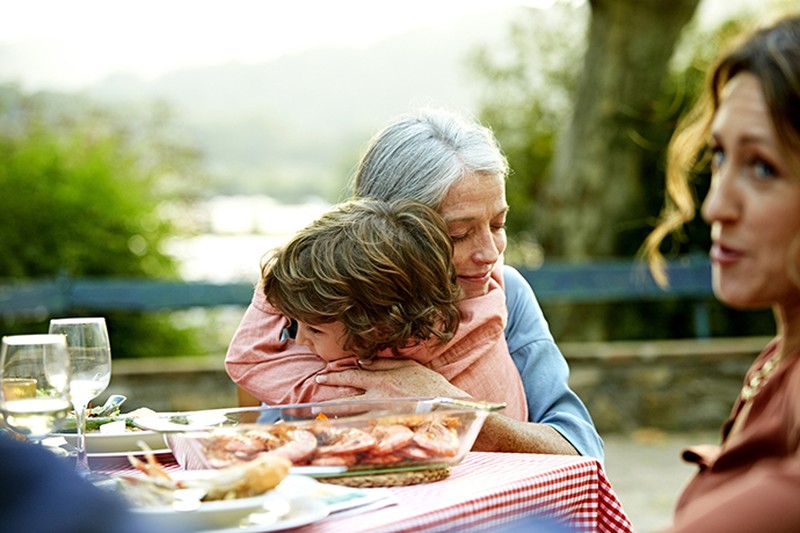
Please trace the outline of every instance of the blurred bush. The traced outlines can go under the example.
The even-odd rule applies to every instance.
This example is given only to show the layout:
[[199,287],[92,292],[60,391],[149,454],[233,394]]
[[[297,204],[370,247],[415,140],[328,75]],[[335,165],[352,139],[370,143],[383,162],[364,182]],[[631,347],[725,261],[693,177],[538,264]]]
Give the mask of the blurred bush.
[[[0,86],[0,283],[29,278],[51,278],[61,274],[80,277],[176,278],[176,262],[162,251],[164,240],[180,231],[180,220],[170,220],[161,207],[168,201],[190,201],[199,192],[198,153],[168,137],[170,114],[164,106],[154,105],[147,109],[104,109],[79,97],[48,93],[26,94],[15,86]],[[191,354],[199,350],[194,332],[176,323],[166,314],[112,313],[107,318],[115,356],[138,357],[150,355]],[[46,332],[49,316],[36,320],[0,321],[1,334]]]
[[[564,2],[549,9],[549,18],[540,17],[539,10],[531,9],[512,24],[507,34],[506,49],[482,47],[470,58],[472,70],[483,86],[479,118],[492,128],[508,158],[511,170],[507,186],[510,209],[507,222],[509,242],[505,263],[525,267],[535,267],[553,257],[570,226],[548,239],[536,221],[555,216],[562,207],[548,202],[546,193],[556,140],[570,118],[586,45],[585,34],[590,13],[589,5]],[[697,98],[710,65],[722,46],[742,30],[743,19],[733,18],[708,29],[692,24],[686,27],[661,94],[653,94],[654,120],[640,122],[629,134],[641,149],[641,182],[645,184],[644,211],[651,214],[647,220],[632,220],[628,226],[616,225],[616,257],[634,259],[645,238],[654,226],[664,202],[665,158],[667,144],[679,118]],[[542,304],[557,340],[595,340],[638,339],[692,336],[694,320],[690,301],[606,304]],[[746,312],[731,310],[710,297],[705,302],[712,336],[766,335],[774,333],[774,323],[770,310]],[[685,254],[706,254],[710,244],[710,229],[699,216],[663,243],[664,253],[669,257]],[[697,175],[694,185],[697,198],[704,198],[710,182],[709,173]],[[607,186],[611,189],[625,185],[609,175]],[[588,194],[585,202],[595,204],[600,200]]]

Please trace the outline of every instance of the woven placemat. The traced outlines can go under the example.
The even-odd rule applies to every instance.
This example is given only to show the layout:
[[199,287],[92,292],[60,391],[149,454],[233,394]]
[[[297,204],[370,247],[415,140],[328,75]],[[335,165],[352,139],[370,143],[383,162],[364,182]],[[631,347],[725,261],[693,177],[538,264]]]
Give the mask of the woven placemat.
[[319,478],[317,480],[321,482],[360,488],[400,486],[411,485],[438,481],[450,476],[450,467],[442,467],[430,469],[367,475],[359,475]]

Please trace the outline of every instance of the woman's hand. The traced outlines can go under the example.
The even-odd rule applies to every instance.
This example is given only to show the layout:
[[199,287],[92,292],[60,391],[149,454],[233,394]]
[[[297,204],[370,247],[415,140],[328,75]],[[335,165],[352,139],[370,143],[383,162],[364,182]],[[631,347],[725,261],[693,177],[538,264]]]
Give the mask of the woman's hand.
[[443,396],[459,398],[469,398],[468,394],[451,384],[442,376],[436,372],[412,360],[379,358],[372,361],[360,362],[361,369],[351,369],[317,375],[317,383],[328,385],[356,387],[365,390],[363,398],[410,397],[420,397]]

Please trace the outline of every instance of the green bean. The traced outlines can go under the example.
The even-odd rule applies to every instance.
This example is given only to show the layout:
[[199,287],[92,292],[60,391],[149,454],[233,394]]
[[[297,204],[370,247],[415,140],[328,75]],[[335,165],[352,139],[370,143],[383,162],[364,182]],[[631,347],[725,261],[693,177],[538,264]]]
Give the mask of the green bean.
[[[87,417],[86,422],[86,433],[99,431],[100,426],[109,423],[121,420],[124,420],[127,428],[134,428],[133,419],[128,417]],[[75,417],[69,416],[62,422],[61,433],[77,433],[77,423]]]

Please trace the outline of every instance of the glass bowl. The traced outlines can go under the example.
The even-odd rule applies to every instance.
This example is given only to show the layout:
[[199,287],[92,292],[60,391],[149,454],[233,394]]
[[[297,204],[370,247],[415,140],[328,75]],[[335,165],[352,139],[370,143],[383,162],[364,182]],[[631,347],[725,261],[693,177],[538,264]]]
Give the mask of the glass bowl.
[[275,407],[245,408],[160,414],[156,417],[139,419],[136,423],[142,428],[164,433],[164,438],[179,464],[186,470],[222,468],[253,459],[265,453],[277,453],[287,456],[295,467],[292,472],[323,477],[327,475],[363,475],[448,467],[458,464],[471,448],[488,414],[505,406],[502,405],[448,398],[399,398],[376,400],[346,400]]

